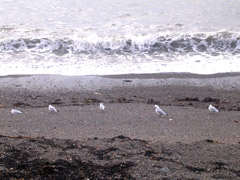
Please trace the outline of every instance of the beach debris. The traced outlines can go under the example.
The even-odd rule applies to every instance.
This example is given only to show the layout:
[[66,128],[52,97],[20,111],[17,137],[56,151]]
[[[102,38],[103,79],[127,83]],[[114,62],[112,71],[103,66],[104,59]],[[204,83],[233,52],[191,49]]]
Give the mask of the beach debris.
[[17,103],[13,103],[12,106],[18,107],[22,107],[31,106],[33,106],[27,103],[21,102],[15,102]]
[[206,103],[210,102],[214,102],[216,103],[220,102],[220,100],[215,98],[207,97],[201,101]]
[[102,94],[98,92],[94,92],[95,95],[100,95]]
[[154,100],[155,99],[148,99],[147,102],[149,104],[156,104]]
[[78,99],[76,98],[71,98],[70,102],[73,103],[77,103],[78,101]]
[[0,103],[0,108],[4,108],[3,107]]
[[178,99],[178,101],[198,101],[200,100],[196,97],[192,98],[190,97],[186,97],[183,99]]
[[13,114],[20,114],[24,112],[14,109],[12,109],[11,112]]
[[119,97],[117,100],[119,103],[126,102],[127,101],[125,97]]
[[173,121],[174,120],[170,118],[169,121]]
[[79,101],[78,98],[73,98],[75,97],[71,98],[70,102],[72,106],[82,106],[83,108],[84,104]]
[[133,101],[132,99],[128,99],[125,97],[119,97],[118,99],[117,97],[117,102],[120,103],[129,103]]
[[219,110],[210,104],[208,108],[209,111],[214,112],[219,112]]
[[30,97],[33,99],[37,99],[37,98],[42,96],[37,95],[31,95]]
[[59,104],[63,104],[62,100],[60,99],[55,99],[55,101],[50,104],[53,104],[58,105]]
[[206,139],[207,140],[203,140],[208,143],[221,144],[229,144],[229,143],[217,141],[218,140]]
[[50,105],[49,105],[48,110],[49,108],[49,111],[55,112],[59,112],[54,106]]
[[120,136],[116,136],[111,139],[111,140],[115,141],[113,140],[119,139],[123,140],[124,139],[129,139],[130,141],[130,138],[129,137],[122,135],[118,135]]
[[128,80],[123,80],[123,82],[132,82],[132,80],[130,80],[126,79]]
[[33,99],[36,99],[37,97],[33,95],[29,96]]
[[101,111],[104,111],[105,109],[105,107],[103,103],[100,103],[99,107]]
[[72,106],[79,106],[84,107],[84,104],[82,103],[73,103]]
[[166,116],[167,116],[167,113],[162,110],[158,105],[154,105],[156,113],[161,116],[161,115]]
[[95,98],[90,98],[92,99],[85,99],[85,103],[90,103],[99,102],[100,104],[101,101]]
[[235,123],[239,123],[239,121],[238,120],[234,120]]

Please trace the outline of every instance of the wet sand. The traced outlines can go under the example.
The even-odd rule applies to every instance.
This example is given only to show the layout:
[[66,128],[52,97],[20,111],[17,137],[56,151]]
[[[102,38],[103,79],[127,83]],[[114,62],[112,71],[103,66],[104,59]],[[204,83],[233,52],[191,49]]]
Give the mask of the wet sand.
[[[2,137],[0,141],[9,142],[14,147],[23,151],[17,144],[23,139],[27,144],[37,137],[68,139],[72,142],[77,141],[88,142],[95,148],[102,146],[105,142],[117,136],[126,137],[114,145],[110,141],[111,147],[119,146],[120,151],[124,151],[132,146],[121,147],[121,143],[126,143],[130,140],[136,146],[140,140],[155,145],[159,148],[163,146],[172,147],[168,151],[178,152],[179,143],[183,144],[181,148],[185,148],[186,154],[182,155],[182,159],[189,157],[187,161],[191,164],[195,151],[190,150],[199,146],[201,166],[208,166],[210,162],[204,164],[207,155],[208,147],[215,151],[212,161],[218,162],[217,150],[222,152],[221,161],[230,167],[233,152],[226,152],[226,149],[239,146],[240,138],[240,92],[240,74],[236,73],[205,75],[183,74],[154,74],[132,75],[100,76],[91,76],[71,77],[54,75],[16,76],[0,77],[0,115],[1,119],[0,134],[8,137]],[[200,178],[217,179],[216,172],[206,167],[196,168],[196,172],[188,169],[181,171],[177,164],[171,163],[167,167],[170,173],[160,171],[164,167],[154,169],[159,173],[154,176],[154,171],[142,172],[143,164],[137,163],[140,157],[136,155],[136,160],[125,158],[136,164],[125,171],[130,175],[121,179],[165,179]],[[235,159],[238,163],[233,172],[228,169],[228,179],[240,179],[240,159]],[[154,110],[154,104],[157,104],[171,116],[168,117],[158,117]],[[220,109],[220,113],[211,113],[207,110],[209,103]],[[51,104],[61,111],[57,113],[49,112],[47,107]],[[46,150],[55,157],[54,161],[47,157],[46,162],[54,162],[62,157]],[[98,108],[99,102],[105,102],[106,109],[103,113]],[[10,114],[12,108],[23,110],[24,114]],[[102,163],[97,159],[88,158],[95,164]],[[93,144],[94,140],[98,139],[98,144]],[[107,159],[102,165],[110,163]],[[105,179],[98,175],[96,179]],[[0,171],[5,173],[5,166]],[[81,148],[76,148],[75,150],[81,152]],[[83,155],[77,157],[83,160]],[[47,174],[48,178],[55,178]],[[36,147],[39,143],[34,141]],[[175,157],[169,155],[170,159]],[[222,149],[218,150],[220,145]],[[13,143],[11,139],[15,139]]]

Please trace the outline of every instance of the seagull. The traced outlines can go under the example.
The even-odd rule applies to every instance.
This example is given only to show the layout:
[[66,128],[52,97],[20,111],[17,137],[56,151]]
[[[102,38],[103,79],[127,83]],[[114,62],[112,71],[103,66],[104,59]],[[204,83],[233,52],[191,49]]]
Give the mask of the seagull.
[[208,108],[209,111],[214,112],[219,112],[219,110],[210,104]]
[[168,114],[161,109],[158,105],[154,105],[156,113],[159,115],[167,116]]
[[99,107],[101,111],[104,111],[105,107],[103,103],[100,103]]
[[49,108],[49,111],[55,112],[59,112],[54,106],[50,105],[49,105],[48,110]]
[[11,112],[13,114],[20,114],[24,112],[14,109],[12,109]]

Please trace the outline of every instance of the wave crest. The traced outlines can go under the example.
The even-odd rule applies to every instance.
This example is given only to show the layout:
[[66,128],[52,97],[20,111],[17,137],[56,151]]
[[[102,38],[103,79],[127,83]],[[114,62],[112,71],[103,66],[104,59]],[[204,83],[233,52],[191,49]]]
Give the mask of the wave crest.
[[210,34],[209,33],[172,35],[143,36],[121,37],[99,37],[95,38],[89,37],[83,37],[76,39],[63,38],[61,39],[39,38],[33,39],[35,38],[23,39],[24,38],[5,40],[0,43],[0,52],[20,52],[24,51],[29,52],[49,52],[60,55],[64,54],[73,53],[75,54],[80,53],[160,53],[182,53],[186,54],[191,52],[195,52],[206,53],[212,55],[217,55],[222,53],[239,54],[240,52],[240,36],[238,33],[226,32],[219,32]]

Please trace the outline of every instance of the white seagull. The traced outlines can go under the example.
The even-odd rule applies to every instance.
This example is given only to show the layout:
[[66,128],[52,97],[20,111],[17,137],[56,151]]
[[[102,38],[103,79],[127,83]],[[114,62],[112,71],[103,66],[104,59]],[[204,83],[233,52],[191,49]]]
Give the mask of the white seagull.
[[49,108],[49,111],[55,112],[59,112],[54,106],[50,105],[49,105],[48,110]]
[[104,111],[105,107],[103,103],[100,103],[99,107],[101,111]]
[[219,110],[210,104],[208,108],[209,111],[214,112],[219,112]]
[[11,112],[13,114],[20,114],[24,112],[14,109],[12,109]]
[[167,116],[167,113],[162,110],[158,105],[154,105],[156,113],[159,115]]

